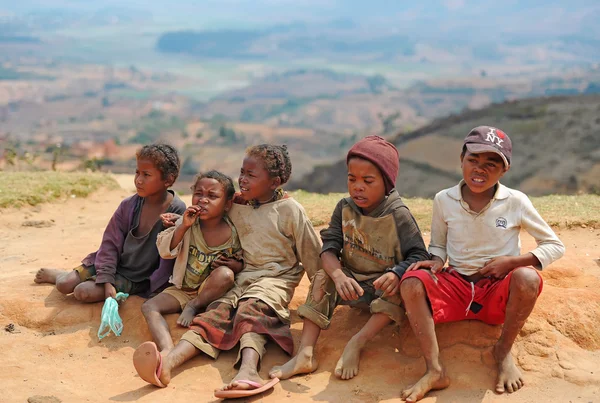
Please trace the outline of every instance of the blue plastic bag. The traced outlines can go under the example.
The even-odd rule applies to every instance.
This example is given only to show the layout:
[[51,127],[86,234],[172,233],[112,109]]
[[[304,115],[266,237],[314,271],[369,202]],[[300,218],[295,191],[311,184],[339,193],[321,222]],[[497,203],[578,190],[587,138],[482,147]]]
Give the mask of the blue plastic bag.
[[118,302],[122,302],[128,298],[129,294],[120,292],[116,294],[116,298],[108,297],[104,304],[101,315],[101,323],[98,332],[98,338],[101,340],[110,334],[111,330],[117,336],[121,335],[123,328],[123,323],[118,313]]

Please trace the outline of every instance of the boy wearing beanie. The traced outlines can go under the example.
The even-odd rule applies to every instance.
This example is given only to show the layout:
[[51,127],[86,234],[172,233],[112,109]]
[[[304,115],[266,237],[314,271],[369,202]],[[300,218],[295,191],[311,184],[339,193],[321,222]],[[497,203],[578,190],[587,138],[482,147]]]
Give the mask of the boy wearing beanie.
[[[480,126],[471,130],[465,139],[460,158],[463,178],[457,186],[439,192],[434,198],[430,251],[432,259],[411,265],[402,280],[400,290],[408,318],[419,343],[426,362],[427,372],[416,384],[402,393],[402,399],[412,402],[422,399],[429,390],[446,388],[450,382],[441,363],[434,324],[464,320],[479,320],[492,325],[504,324],[501,336],[492,351],[497,363],[498,377],[495,389],[497,393],[514,392],[524,385],[523,379],[511,356],[511,347],[533,308],[543,285],[541,277],[536,269],[541,269],[563,256],[564,246],[556,235],[535,209],[525,194],[501,185],[498,180],[510,169],[512,150],[511,140],[502,130],[487,126]],[[535,238],[538,246],[528,253],[521,254],[519,234],[522,228]]]
[[396,147],[379,136],[368,136],[356,143],[349,151],[347,157],[349,197],[343,199],[337,204],[328,227],[321,231],[323,246],[321,253],[321,270],[315,274],[306,303],[298,308],[298,314],[305,319],[299,352],[288,363],[270,370],[270,376],[286,379],[294,375],[313,372],[317,367],[317,361],[313,354],[316,343],[321,331],[329,327],[334,310],[337,305],[347,305],[370,309],[372,315],[367,323],[347,344],[335,370],[336,377],[349,380],[358,374],[360,351],[382,328],[394,321],[399,323],[405,314],[400,306],[399,287],[401,277],[411,264],[429,258],[419,229],[413,217],[395,189],[395,181],[398,173],[399,157]]

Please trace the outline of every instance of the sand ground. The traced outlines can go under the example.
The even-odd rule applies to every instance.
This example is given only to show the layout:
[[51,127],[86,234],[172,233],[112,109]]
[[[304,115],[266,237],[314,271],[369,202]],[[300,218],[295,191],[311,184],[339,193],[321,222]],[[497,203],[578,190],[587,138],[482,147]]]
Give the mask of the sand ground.
[[[51,286],[34,284],[32,280],[38,267],[74,268],[84,256],[98,246],[105,225],[121,199],[130,194],[128,180],[122,180],[124,190],[96,193],[86,199],[75,199],[16,210],[0,210],[0,350],[2,357],[0,368],[0,402],[23,402],[33,396],[53,396],[65,402],[128,401],[217,401],[211,392],[234,376],[235,350],[222,354],[218,361],[199,356],[184,365],[165,390],[147,384],[138,377],[132,364],[132,355],[136,346],[151,338],[140,312],[141,298],[132,296],[120,308],[125,327],[122,337],[109,337],[99,342],[97,336],[102,303],[82,305],[69,296],[63,296]],[[490,350],[501,329],[473,321],[438,326],[438,337],[452,383],[448,389],[430,394],[423,402],[600,402],[600,231],[592,229],[558,230],[567,247],[566,256],[543,272],[545,283],[539,302],[516,343],[513,352],[528,381],[525,388],[511,395],[495,395],[495,370]],[[332,372],[346,342],[368,319],[368,313],[341,307],[336,312],[331,329],[323,332],[317,347],[320,366],[315,373],[283,381],[267,394],[239,401],[266,402],[399,402],[399,391],[415,382],[423,372],[424,366],[416,341],[407,323],[387,327],[363,353],[359,376],[349,381],[338,380]],[[293,316],[292,332],[297,346],[303,326],[294,311],[307,295],[308,283],[305,277],[297,290],[291,305]],[[287,361],[287,355],[270,343],[260,372],[265,378],[270,367]],[[176,314],[168,318],[175,340],[185,331],[175,325]],[[523,238],[524,250],[533,247],[533,240],[525,234]],[[22,226],[27,220],[38,226]],[[14,331],[4,327],[14,324]]]

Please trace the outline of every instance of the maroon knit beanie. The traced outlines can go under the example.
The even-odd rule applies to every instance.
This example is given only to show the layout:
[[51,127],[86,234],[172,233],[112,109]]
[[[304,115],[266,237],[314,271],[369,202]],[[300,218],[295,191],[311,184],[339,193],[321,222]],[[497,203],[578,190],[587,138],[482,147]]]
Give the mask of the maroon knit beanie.
[[376,135],[370,135],[360,140],[351,147],[347,155],[347,163],[351,157],[358,157],[369,161],[375,165],[380,171],[384,179],[386,195],[390,193],[395,187],[395,183],[399,169],[399,153],[395,146],[381,137]]

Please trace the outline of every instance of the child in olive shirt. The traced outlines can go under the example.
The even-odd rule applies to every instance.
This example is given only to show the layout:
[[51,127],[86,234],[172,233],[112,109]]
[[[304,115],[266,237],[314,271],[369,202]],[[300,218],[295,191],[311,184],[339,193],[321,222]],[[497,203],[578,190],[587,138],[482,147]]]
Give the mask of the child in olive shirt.
[[173,285],[142,305],[142,312],[160,352],[174,348],[168,325],[163,316],[170,313],[182,312],[177,322],[181,326],[188,327],[198,312],[227,292],[233,286],[235,274],[243,269],[241,246],[236,229],[226,214],[231,208],[235,189],[231,178],[215,170],[197,176],[193,187],[192,204],[176,222],[174,226],[160,233],[156,243],[160,255],[165,259],[176,259],[171,280]]
[[318,367],[313,351],[321,330],[329,327],[335,307],[339,304],[370,308],[372,315],[366,325],[350,340],[336,366],[335,375],[342,379],[350,379],[358,374],[360,351],[382,328],[394,321],[398,323],[402,320],[403,310],[400,306],[399,286],[401,277],[411,263],[429,258],[420,231],[413,217],[395,189],[395,181],[398,172],[399,160],[398,152],[394,145],[377,136],[368,136],[355,144],[347,154],[349,197],[342,199],[335,208],[328,228],[321,231],[323,246],[321,254],[322,269],[315,275],[306,303],[298,308],[298,314],[305,319],[300,348],[296,356],[285,365],[271,369],[270,376],[285,379],[297,374],[313,372]]

